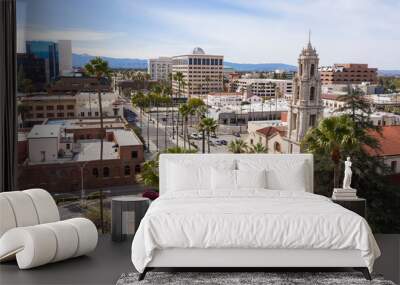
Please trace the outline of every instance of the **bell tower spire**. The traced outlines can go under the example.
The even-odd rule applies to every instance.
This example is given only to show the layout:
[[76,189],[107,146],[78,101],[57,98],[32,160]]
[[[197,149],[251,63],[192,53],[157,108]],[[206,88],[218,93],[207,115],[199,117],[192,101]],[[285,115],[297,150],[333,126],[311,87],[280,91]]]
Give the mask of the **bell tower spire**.
[[321,86],[320,75],[318,70],[319,58],[315,48],[312,47],[311,42],[311,31],[309,31],[308,42],[307,46],[302,51],[298,59],[298,71],[294,79],[294,92],[289,106],[288,119],[288,130],[287,134],[288,146],[288,153],[300,153],[300,143],[309,129],[315,127],[322,116],[323,107],[321,99]]

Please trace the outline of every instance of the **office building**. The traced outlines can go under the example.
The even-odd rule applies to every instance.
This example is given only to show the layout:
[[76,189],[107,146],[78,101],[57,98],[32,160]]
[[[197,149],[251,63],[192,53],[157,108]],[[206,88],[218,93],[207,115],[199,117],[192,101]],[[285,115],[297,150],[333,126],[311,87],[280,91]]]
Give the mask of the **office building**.
[[[18,91],[23,93],[27,93],[41,91],[45,90],[48,80],[46,75],[48,72],[46,69],[46,61],[41,58],[37,58],[34,54],[18,53],[17,56],[17,68],[18,76],[17,81]],[[31,81],[25,81],[29,79]]]
[[46,75],[49,82],[56,80],[59,76],[59,57],[58,44],[54,42],[48,41],[26,41],[26,53],[34,55],[36,58],[45,59],[47,67],[46,69],[48,72]]
[[378,83],[377,76],[377,68],[369,68],[367,64],[354,64],[351,63],[347,64],[335,64],[332,66],[328,66],[320,67],[321,82],[323,85],[330,84],[360,84],[364,82],[368,82],[374,84]]
[[71,74],[73,72],[72,63],[72,47],[71,40],[59,40],[58,42],[59,56],[59,74],[63,76]]
[[266,97],[275,97],[276,92],[279,97],[285,97],[285,95],[291,95],[293,92],[293,81],[291,80],[278,79],[260,78],[240,78],[233,81],[231,85],[233,89],[238,92],[246,92],[248,96],[254,95],[265,98]]
[[151,80],[162,81],[168,81],[170,78],[170,74],[172,74],[172,59],[168,57],[158,57],[160,58],[149,59],[148,62],[148,72],[150,75]]
[[[185,84],[181,85],[181,96],[186,97],[203,97],[212,92],[219,92],[223,90],[223,55],[207,55],[202,48],[196,47],[191,54],[177,56],[173,57],[172,69],[173,75],[180,71],[183,75]],[[179,86],[179,82],[173,79],[172,84],[174,94],[178,94]]]

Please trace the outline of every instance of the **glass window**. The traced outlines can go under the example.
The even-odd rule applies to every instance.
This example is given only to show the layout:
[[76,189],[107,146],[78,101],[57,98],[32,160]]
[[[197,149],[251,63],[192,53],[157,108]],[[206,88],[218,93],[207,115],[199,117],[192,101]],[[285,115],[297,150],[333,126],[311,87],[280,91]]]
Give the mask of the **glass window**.
[[130,166],[126,165],[124,168],[124,174],[125,176],[129,176],[131,173],[131,171]]
[[99,177],[99,173],[98,168],[93,168],[92,171],[92,175],[96,177],[96,178]]
[[137,158],[138,156],[138,152],[136,151],[131,151],[131,158]]
[[103,170],[103,177],[109,177],[110,176],[110,172],[109,167],[104,167]]

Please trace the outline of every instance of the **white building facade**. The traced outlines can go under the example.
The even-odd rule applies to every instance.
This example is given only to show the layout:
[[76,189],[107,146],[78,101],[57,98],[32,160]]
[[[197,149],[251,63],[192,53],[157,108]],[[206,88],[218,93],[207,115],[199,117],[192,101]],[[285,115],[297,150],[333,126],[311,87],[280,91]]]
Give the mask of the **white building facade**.
[[206,97],[206,95],[212,92],[219,92],[223,90],[223,55],[207,55],[202,48],[196,47],[191,54],[178,56],[173,57],[172,70],[173,76],[180,71],[183,75],[184,82],[183,86],[177,81],[173,79],[172,84],[174,94],[178,94],[180,84],[181,95],[184,97]]
[[168,81],[170,78],[170,74],[172,74],[172,58],[168,57],[160,57],[158,58],[149,59],[148,62],[148,72],[150,75],[151,80],[162,81]]
[[60,40],[58,41],[59,59],[59,72],[61,76],[67,75],[73,72],[72,61],[72,45],[71,40]]
[[285,97],[285,95],[291,95],[293,92],[293,80],[278,79],[258,78],[242,78],[234,81],[233,84],[233,88],[236,90],[243,91],[247,92],[248,96],[255,95],[261,97],[275,97],[276,93],[280,97]]
[[213,107],[219,108],[229,106],[240,106],[243,100],[243,94],[234,92],[218,92],[216,93],[212,93],[207,95],[207,98],[205,103],[210,106]]

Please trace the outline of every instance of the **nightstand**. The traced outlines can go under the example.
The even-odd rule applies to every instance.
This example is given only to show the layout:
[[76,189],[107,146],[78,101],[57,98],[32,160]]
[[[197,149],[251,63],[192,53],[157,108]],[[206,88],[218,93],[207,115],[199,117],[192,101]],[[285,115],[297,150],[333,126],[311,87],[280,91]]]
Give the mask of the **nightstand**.
[[338,204],[345,208],[354,212],[365,218],[366,218],[366,199],[360,198],[355,198],[351,199],[332,199],[333,202]]

